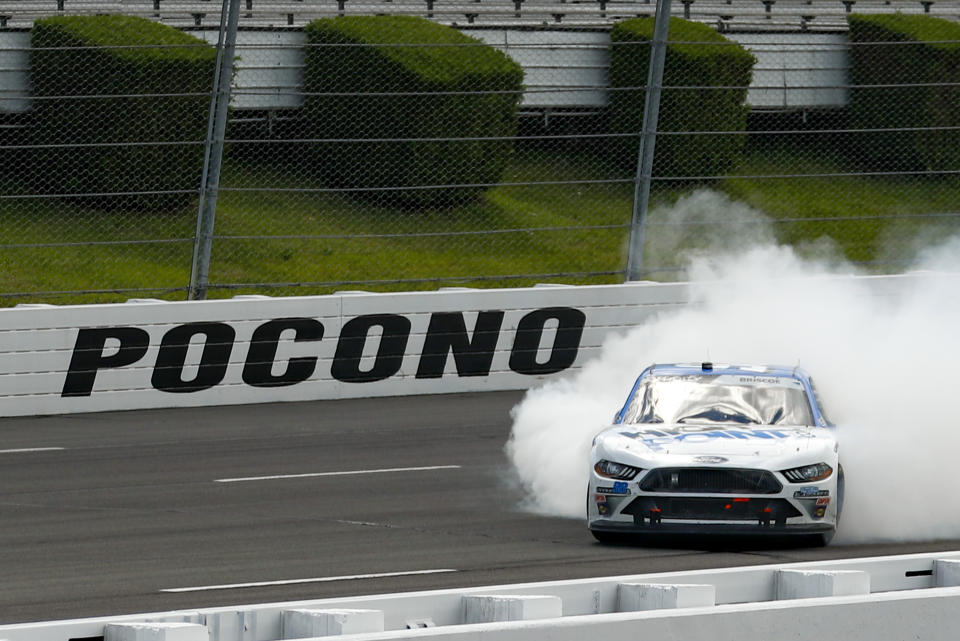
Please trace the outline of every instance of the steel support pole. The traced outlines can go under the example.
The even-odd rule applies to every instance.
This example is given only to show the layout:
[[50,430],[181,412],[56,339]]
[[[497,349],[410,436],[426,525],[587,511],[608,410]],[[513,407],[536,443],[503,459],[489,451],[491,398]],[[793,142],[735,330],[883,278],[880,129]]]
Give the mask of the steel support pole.
[[240,4],[240,0],[223,0],[217,49],[217,61],[210,106],[197,220],[188,296],[191,301],[205,299],[208,287],[214,225],[232,77]]
[[671,0],[657,0],[653,40],[652,38],[646,90],[644,113],[639,150],[628,253],[627,280],[640,280],[642,271],[645,231],[653,166],[654,154],[667,41],[668,37]]

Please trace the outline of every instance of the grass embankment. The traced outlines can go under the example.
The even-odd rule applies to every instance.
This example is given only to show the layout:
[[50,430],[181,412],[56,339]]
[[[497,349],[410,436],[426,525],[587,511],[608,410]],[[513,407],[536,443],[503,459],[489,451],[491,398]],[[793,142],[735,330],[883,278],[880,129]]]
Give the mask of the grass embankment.
[[[833,243],[836,256],[860,264],[865,270],[886,273],[909,266],[917,250],[960,232],[960,183],[955,176],[878,176],[856,175],[851,163],[840,156],[789,153],[776,156],[752,152],[737,172],[745,177],[725,180],[722,189],[732,197],[762,211],[774,221],[773,229],[779,242],[800,247],[826,238]],[[802,176],[798,178],[779,177],[762,179],[751,176]]]
[[[346,195],[306,191],[317,184],[275,165],[251,165],[231,161],[222,180],[210,282],[220,284],[305,282],[301,287],[272,288],[236,287],[211,289],[210,298],[254,292],[282,295],[326,293],[339,289],[395,290],[432,289],[438,286],[522,286],[549,280],[544,274],[564,274],[556,282],[587,283],[619,282],[626,258],[627,230],[634,192],[631,182],[504,186],[488,191],[480,202],[451,210],[404,212],[355,200]],[[0,236],[8,247],[0,257],[0,292],[107,290],[93,295],[39,295],[0,298],[4,306],[26,301],[60,303],[121,301],[136,295],[183,300],[188,280],[196,211],[173,214],[137,214],[89,210],[52,200],[0,199]],[[762,179],[754,176],[846,173],[843,161],[821,156],[775,156],[749,153],[736,177],[709,186],[764,212],[775,221],[772,227],[778,241],[799,245],[828,235],[845,258],[868,263],[909,256],[916,238],[940,238],[958,228],[957,219],[931,216],[953,211],[960,198],[958,180],[849,176]],[[505,182],[610,180],[623,177],[587,156],[518,153],[505,176]],[[649,259],[676,264],[677,259],[652,250],[661,231],[651,226],[647,235]],[[694,225],[695,232],[682,246],[707,244],[717,228]],[[658,190],[654,203],[667,204],[693,189],[688,186]],[[562,229],[588,225],[612,225],[613,229]],[[136,244],[136,240],[169,239],[161,244]],[[88,245],[109,240],[131,242],[123,245]],[[15,247],[36,243],[50,244],[46,247]],[[282,237],[264,241],[253,236]],[[470,234],[492,230],[505,233]]]
[[[251,239],[219,238],[215,244],[211,283],[275,282],[319,283],[286,290],[289,294],[333,291],[332,282],[356,283],[357,288],[383,290],[431,289],[441,285],[508,286],[532,284],[543,279],[505,278],[517,275],[621,270],[623,229],[584,231],[562,229],[587,225],[624,225],[630,215],[631,184],[594,184],[506,186],[491,190],[478,202],[457,208],[404,211],[354,199],[347,195],[310,191],[263,192],[255,187],[316,188],[316,183],[259,167],[233,167],[227,183],[255,190],[222,193],[217,221],[217,236],[234,237],[255,234],[278,236],[308,235],[308,239],[288,238],[267,242]],[[570,158],[551,156],[516,158],[504,177],[504,182],[596,180],[610,173]],[[478,275],[489,277],[480,281],[471,280]],[[540,231],[545,227],[561,228],[554,231]],[[375,281],[375,286],[357,281]]]

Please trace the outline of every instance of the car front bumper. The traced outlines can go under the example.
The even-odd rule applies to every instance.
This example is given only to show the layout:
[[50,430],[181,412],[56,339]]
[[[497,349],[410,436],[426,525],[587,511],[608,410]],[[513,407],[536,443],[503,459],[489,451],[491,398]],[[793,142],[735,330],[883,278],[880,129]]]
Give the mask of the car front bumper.
[[655,523],[636,524],[628,522],[597,519],[589,523],[589,529],[598,532],[657,535],[662,534],[713,534],[720,535],[779,536],[825,534],[835,531],[834,523],[808,523],[759,525],[760,523],[703,521],[696,522],[688,521],[662,521]]
[[587,523],[591,530],[609,532],[692,533],[720,532],[781,535],[793,533],[802,534],[829,533],[836,529],[840,497],[835,476],[817,483],[799,484],[780,482],[780,491],[773,493],[739,493],[718,491],[682,492],[649,492],[641,489],[641,481],[614,482],[593,473],[587,498]]

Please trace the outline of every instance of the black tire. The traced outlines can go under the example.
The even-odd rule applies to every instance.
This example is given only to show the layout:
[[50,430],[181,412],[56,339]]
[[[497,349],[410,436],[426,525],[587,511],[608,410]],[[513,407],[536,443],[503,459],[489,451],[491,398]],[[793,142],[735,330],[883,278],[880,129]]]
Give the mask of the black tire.
[[836,529],[839,525],[843,506],[845,487],[845,481],[844,472],[842,465],[838,465],[838,473],[836,497],[837,501],[837,515],[834,529],[826,533],[814,535],[811,540],[813,547],[825,547],[831,542],[836,533]]
[[811,537],[811,541],[812,547],[826,547],[831,542],[835,535],[836,530],[831,530],[831,531],[819,534],[814,535]]
[[836,525],[839,526],[844,501],[845,487],[845,477],[842,465],[838,465],[837,497],[837,510]]
[[594,530],[590,529],[591,533],[597,541],[603,544],[617,544],[625,542],[625,537],[623,533],[613,532],[598,530]]

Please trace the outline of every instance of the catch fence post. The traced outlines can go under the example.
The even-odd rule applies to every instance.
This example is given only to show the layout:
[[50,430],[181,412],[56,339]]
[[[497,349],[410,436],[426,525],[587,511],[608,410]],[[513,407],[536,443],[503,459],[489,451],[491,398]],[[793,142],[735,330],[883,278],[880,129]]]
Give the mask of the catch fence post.
[[240,0],[223,0],[217,49],[217,61],[210,106],[197,220],[188,297],[191,301],[205,299],[208,287],[215,215],[217,202],[229,101],[238,24]]
[[627,281],[640,280],[642,271],[645,232],[657,129],[671,7],[671,0],[657,0],[653,38],[651,42],[650,59],[646,89],[644,114],[639,148],[632,217],[628,250]]

